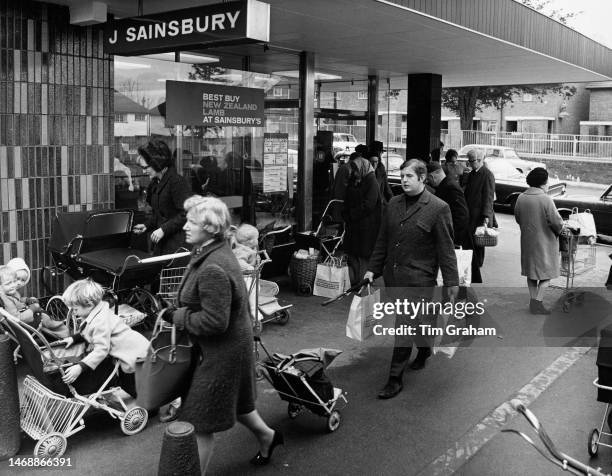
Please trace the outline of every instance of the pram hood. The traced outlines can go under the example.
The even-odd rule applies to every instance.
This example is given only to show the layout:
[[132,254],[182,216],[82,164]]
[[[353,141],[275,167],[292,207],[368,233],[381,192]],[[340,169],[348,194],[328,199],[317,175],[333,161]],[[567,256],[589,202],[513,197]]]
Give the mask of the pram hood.
[[274,357],[282,361],[290,361],[290,360],[303,362],[304,361],[311,361],[320,362],[325,370],[342,351],[341,350],[324,348],[312,348],[310,349],[302,349],[295,353],[288,355],[278,353],[274,353]]

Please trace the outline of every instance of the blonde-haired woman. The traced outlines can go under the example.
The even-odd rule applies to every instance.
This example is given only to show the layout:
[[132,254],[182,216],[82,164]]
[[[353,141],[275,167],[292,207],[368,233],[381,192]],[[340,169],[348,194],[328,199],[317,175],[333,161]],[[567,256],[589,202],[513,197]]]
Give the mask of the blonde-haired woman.
[[234,426],[236,419],[254,433],[259,443],[259,451],[250,463],[263,466],[268,463],[276,446],[283,443],[282,433],[269,428],[255,409],[255,383],[253,377],[253,339],[247,292],[240,267],[228,243],[227,236],[230,225],[230,215],[226,205],[219,199],[211,197],[192,197],[186,200],[187,221],[184,227],[186,242],[193,245],[192,256],[178,291],[178,308],[164,313],[163,318],[188,332],[198,353],[197,364],[189,387],[182,402],[178,417],[192,423],[196,428],[201,467],[204,474],[213,451],[214,433],[226,430]]

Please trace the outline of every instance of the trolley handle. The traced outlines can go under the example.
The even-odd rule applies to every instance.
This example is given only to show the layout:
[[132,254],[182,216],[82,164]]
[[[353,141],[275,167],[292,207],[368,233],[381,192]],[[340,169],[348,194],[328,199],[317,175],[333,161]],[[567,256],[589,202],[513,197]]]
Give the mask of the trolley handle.
[[520,400],[514,398],[510,403],[513,408],[524,416],[532,427],[544,445],[549,454],[545,453],[543,449],[536,444],[529,436],[524,433],[514,429],[503,429],[502,432],[513,433],[519,435],[537,450],[541,455],[554,464],[571,473],[577,475],[610,476],[610,474],[601,472],[600,468],[595,469],[578,461],[562,452],[558,451],[551,439],[535,415],[528,409],[524,405]]

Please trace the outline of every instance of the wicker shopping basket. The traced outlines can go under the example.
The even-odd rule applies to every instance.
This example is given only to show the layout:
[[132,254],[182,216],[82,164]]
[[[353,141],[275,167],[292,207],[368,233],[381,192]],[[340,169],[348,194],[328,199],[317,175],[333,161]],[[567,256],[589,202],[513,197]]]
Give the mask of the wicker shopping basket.
[[294,289],[298,295],[302,295],[307,296],[312,294],[319,258],[319,254],[313,254],[303,258],[298,258],[295,252],[292,256],[290,262],[289,269]]
[[498,242],[498,233],[496,230],[493,235],[488,233],[491,228],[488,228],[485,224],[485,233],[482,235],[478,235],[474,234],[473,239],[475,247],[492,247],[497,246]]

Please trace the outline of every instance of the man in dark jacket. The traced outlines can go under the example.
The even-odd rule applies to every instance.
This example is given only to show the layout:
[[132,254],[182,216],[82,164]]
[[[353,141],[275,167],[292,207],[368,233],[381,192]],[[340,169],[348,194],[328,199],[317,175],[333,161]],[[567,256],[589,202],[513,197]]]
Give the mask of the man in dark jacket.
[[[385,210],[379,234],[364,278],[371,281],[377,276],[383,275],[387,295],[394,303],[396,299],[411,302],[430,302],[438,273],[441,268],[446,293],[453,298],[458,294],[458,273],[454,248],[451,213],[448,205],[425,189],[427,171],[425,163],[417,159],[412,159],[401,165],[401,182],[404,194],[392,198]],[[427,337],[396,335],[388,382],[378,395],[381,399],[392,398],[403,389],[402,376],[411,354],[413,341],[417,342],[418,350],[417,357],[410,367],[415,370],[422,369],[431,353]],[[397,313],[395,327],[401,330],[403,325],[415,327],[425,317],[423,313],[413,316],[403,313]]]
[[454,242],[456,246],[460,246],[464,249],[472,249],[473,245],[469,225],[469,213],[465,197],[463,191],[457,182],[446,176],[445,172],[440,164],[436,162],[432,162],[427,165],[428,177],[427,182],[435,191],[435,196],[447,203],[450,207],[453,225],[454,237]]
[[[493,174],[485,165],[482,151],[470,150],[467,155],[469,164],[472,170],[466,177],[464,192],[470,216],[470,233],[473,235],[477,227],[481,226],[484,224],[494,226],[495,222],[493,207],[495,192],[495,179]],[[484,258],[485,254],[484,247],[474,247],[472,266],[472,283],[482,283],[482,279],[480,269],[484,262]]]

